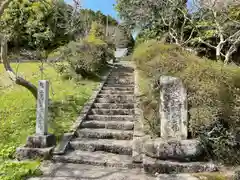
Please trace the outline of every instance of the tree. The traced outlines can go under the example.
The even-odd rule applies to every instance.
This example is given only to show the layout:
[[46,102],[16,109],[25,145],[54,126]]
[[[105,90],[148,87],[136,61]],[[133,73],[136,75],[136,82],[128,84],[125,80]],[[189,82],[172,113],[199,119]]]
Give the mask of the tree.
[[240,18],[237,17],[236,12],[236,8],[239,12],[239,5],[232,3],[226,5],[218,6],[214,3],[218,2],[215,0],[211,4],[207,3],[207,4],[196,2],[195,4],[198,10],[197,16],[192,18],[193,20],[191,21],[198,31],[197,37],[194,40],[198,43],[202,43],[211,48],[215,51],[216,59],[219,60],[224,56],[224,63],[228,63],[230,59],[234,52],[236,52],[239,47],[240,43]]
[[86,35],[87,35],[90,30],[91,26],[93,22],[96,22],[105,26],[117,26],[118,24],[118,23],[115,19],[108,15],[104,15],[103,13],[99,11],[95,12],[93,10],[87,9],[81,9],[80,12],[80,17],[81,17],[85,33],[83,34]]
[[[28,37],[32,35],[35,39],[30,42],[35,42],[35,45],[41,45],[40,47],[44,46],[44,42],[50,38],[48,37],[54,37],[48,35],[52,35],[51,23],[47,23],[49,19],[52,20],[49,16],[55,13],[48,13],[50,12],[54,12],[53,4],[51,0],[47,0],[39,2],[37,1],[32,2],[24,0],[23,1],[11,0],[5,0],[1,6],[0,13],[1,19],[8,19],[12,21],[3,23],[12,23],[13,31],[10,29],[6,29],[10,31],[4,31],[9,34],[1,34],[0,38],[1,44],[1,59],[3,63],[5,69],[9,75],[10,79],[17,84],[23,86],[31,92],[36,99],[37,97],[37,87],[16,74],[11,67],[7,54],[8,50],[8,40],[12,38],[16,35],[20,35],[20,32],[16,29],[18,25],[27,33]],[[71,18],[67,21],[70,25],[64,24],[63,28],[66,32],[70,34],[74,32],[75,34],[77,28],[73,28],[74,24],[75,25],[78,13],[79,1],[75,0],[75,7],[73,7],[71,13]],[[10,9],[6,10],[6,15],[4,11],[9,5]],[[54,1],[58,6],[59,1]],[[27,26],[29,29],[25,30]],[[68,7],[69,11],[71,8]],[[17,38],[22,38],[21,36]]]
[[133,29],[141,29],[143,33],[147,36],[151,37],[154,35],[159,38],[164,37],[166,33],[168,34],[170,41],[175,43],[178,45],[184,45],[188,43],[192,37],[194,29],[189,27],[188,11],[186,4],[186,0],[165,0],[167,1],[157,0],[153,1],[153,0],[142,1],[138,0],[137,1],[129,0],[131,1],[121,0],[117,0],[118,4],[117,4],[116,8],[120,15],[120,16],[129,27]]
[[[7,57],[7,40],[8,40],[6,35],[2,34],[0,35],[1,47],[1,59],[3,63],[5,69],[8,73],[10,78],[17,84],[22,86],[26,88],[32,93],[35,98],[37,98],[37,90],[36,86],[35,86],[21,77],[17,76],[12,69],[10,65],[10,63]],[[4,11],[12,1],[13,0],[5,0],[2,4],[0,8],[0,17],[4,12]]]

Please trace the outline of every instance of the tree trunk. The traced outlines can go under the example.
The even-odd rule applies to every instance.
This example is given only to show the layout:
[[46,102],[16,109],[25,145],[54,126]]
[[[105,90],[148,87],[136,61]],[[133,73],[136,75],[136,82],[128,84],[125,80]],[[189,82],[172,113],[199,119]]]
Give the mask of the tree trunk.
[[217,61],[221,60],[221,48],[222,47],[218,46],[216,48],[216,59]]
[[13,81],[17,84],[22,86],[29,90],[35,98],[36,100],[37,98],[37,87],[31,83],[27,81],[21,77],[16,75],[12,68],[11,67],[10,63],[7,57],[7,42],[6,37],[2,36],[1,39],[1,59],[3,63],[4,67],[10,78]]
[[227,53],[225,57],[224,64],[227,64],[229,62],[231,54],[229,53]]

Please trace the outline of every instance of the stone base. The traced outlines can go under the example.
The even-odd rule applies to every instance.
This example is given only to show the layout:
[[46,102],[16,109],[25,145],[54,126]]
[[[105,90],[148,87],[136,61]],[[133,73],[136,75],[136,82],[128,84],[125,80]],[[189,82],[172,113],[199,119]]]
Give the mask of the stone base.
[[132,153],[132,158],[134,163],[142,163],[143,161],[143,157],[145,153],[144,152],[144,145],[146,141],[150,140],[150,136],[143,136],[141,137],[135,137],[133,138]]
[[35,148],[23,147],[19,147],[18,149],[17,147],[16,154],[18,160],[34,159],[38,159],[38,158],[46,160],[50,160],[51,158],[54,147],[44,148]]
[[153,158],[149,158],[151,157],[144,156],[143,161],[143,167],[145,172],[148,173],[155,175],[156,173],[161,174],[167,174],[186,173],[191,173],[210,172],[215,172],[219,170],[219,167],[216,165],[210,162],[182,162],[172,161],[160,160]]
[[26,147],[35,148],[44,148],[51,147],[56,145],[56,138],[55,136],[50,134],[51,135],[37,135],[29,136],[27,139]]
[[144,143],[144,151],[147,156],[158,159],[163,160],[175,160],[183,162],[190,161],[195,161],[202,160],[203,156],[203,149],[201,146],[199,141],[195,139],[187,140],[164,140],[160,138],[159,139],[155,139],[149,140]]

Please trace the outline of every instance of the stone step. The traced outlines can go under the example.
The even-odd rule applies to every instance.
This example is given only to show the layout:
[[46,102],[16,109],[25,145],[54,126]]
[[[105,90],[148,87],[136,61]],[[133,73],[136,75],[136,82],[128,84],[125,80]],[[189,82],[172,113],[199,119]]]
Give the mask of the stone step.
[[132,115],[88,115],[86,119],[88,120],[92,120],[105,121],[134,121],[134,116]]
[[126,74],[133,75],[134,73],[134,71],[129,71],[119,70],[115,70],[110,73],[112,74]]
[[105,84],[105,86],[121,86],[125,87],[128,86],[132,86],[133,88],[134,84],[135,83],[125,83],[111,82],[107,81]]
[[[161,180],[156,178],[145,174],[142,170],[142,168],[134,168],[130,169],[126,168],[115,167],[97,166],[84,164],[68,163],[56,163],[50,162],[45,165],[40,166],[42,172],[43,170],[43,175],[40,177],[33,177],[27,180]],[[170,180],[168,179],[160,179],[163,180]],[[179,179],[182,180],[189,180],[187,179]]]
[[204,156],[204,150],[201,145],[200,141],[196,139],[178,140],[173,140],[175,139],[170,140],[166,140],[159,138],[154,138],[144,143],[143,148],[144,146],[145,155],[154,158],[161,160],[170,160],[182,162],[188,162],[201,161]]
[[119,98],[118,99],[113,97],[113,98],[108,97],[102,98],[100,98],[98,97],[95,102],[98,103],[134,103],[133,97],[129,99],[127,98],[129,97],[125,97]]
[[76,150],[65,154],[67,155],[59,156],[60,155],[53,156],[53,161],[56,162],[68,163],[83,164],[94,165],[111,167],[115,167],[132,168],[139,167],[142,165],[140,164],[133,164],[132,161],[131,156],[127,155],[122,155],[110,153],[99,151],[93,152]]
[[113,73],[115,74],[112,74],[107,78],[112,79],[120,78],[123,79],[128,79],[129,78],[134,79],[134,75],[132,73],[126,74],[128,73]]
[[132,155],[132,141],[130,140],[121,140],[103,139],[82,139],[77,138],[70,142],[72,148],[76,150],[89,151],[103,151],[112,153],[128,155]]
[[91,115],[92,114],[103,115],[134,115],[134,109],[104,109],[94,108],[90,110]]
[[121,91],[107,90],[102,90],[101,89],[100,94],[110,94],[117,95],[121,94],[128,95],[134,95],[134,91]]
[[119,94],[116,95],[112,94],[98,94],[97,98],[106,98],[116,100],[122,100],[120,99],[125,100],[134,100],[134,95],[133,94],[129,95],[125,95]]
[[134,76],[127,76],[129,77],[125,76],[121,77],[122,76],[116,76],[114,77],[110,76],[106,79],[108,80],[112,80],[123,81],[129,81],[134,82]]
[[91,121],[86,121],[82,122],[81,127],[84,128],[103,128],[110,129],[127,130],[133,130],[134,126],[134,123],[130,121],[121,121],[123,122],[119,121],[120,122],[116,121],[98,121],[95,120]]
[[105,86],[101,89],[104,90],[110,91],[108,90],[113,91],[130,91],[134,92],[134,87],[130,86],[132,87],[127,86],[129,87],[124,87],[120,86],[116,87],[118,86]]
[[125,130],[106,129],[100,129],[84,128],[85,129],[81,129],[77,130],[77,133],[78,137],[85,138],[91,138],[108,139],[127,140],[131,140],[133,136],[133,131]]
[[93,106],[93,108],[99,108],[108,109],[106,108],[111,109],[132,109],[134,108],[134,104],[132,103],[119,104],[121,103],[117,104],[118,103],[94,103]]
[[145,156],[143,160],[143,165],[145,172],[153,174],[159,173],[160,174],[187,173],[210,172],[213,172],[218,171],[218,167],[212,163],[200,162],[185,162],[169,161],[159,160]]
[[110,79],[109,81],[109,79],[105,82],[109,84],[111,83],[114,84],[127,84],[125,85],[130,84],[132,84],[130,85],[134,84],[134,81],[132,80],[126,80],[128,79],[124,80],[118,80],[120,79],[116,80],[118,79],[115,80],[111,79],[113,80]]
[[107,82],[103,85],[109,87],[134,87],[134,83],[128,84],[114,83],[116,82],[112,83],[114,82]]

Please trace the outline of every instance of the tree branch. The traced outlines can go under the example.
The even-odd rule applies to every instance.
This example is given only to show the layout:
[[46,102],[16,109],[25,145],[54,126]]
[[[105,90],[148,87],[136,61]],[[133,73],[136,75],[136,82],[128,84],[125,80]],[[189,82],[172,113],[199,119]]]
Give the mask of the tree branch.
[[5,69],[8,74],[10,79],[17,84],[22,86],[28,89],[32,94],[35,98],[36,100],[37,98],[37,87],[24,79],[21,77],[16,75],[16,74],[11,67],[10,63],[7,57],[7,39],[3,34],[1,37],[1,55],[0,53],[1,59],[2,61]]

